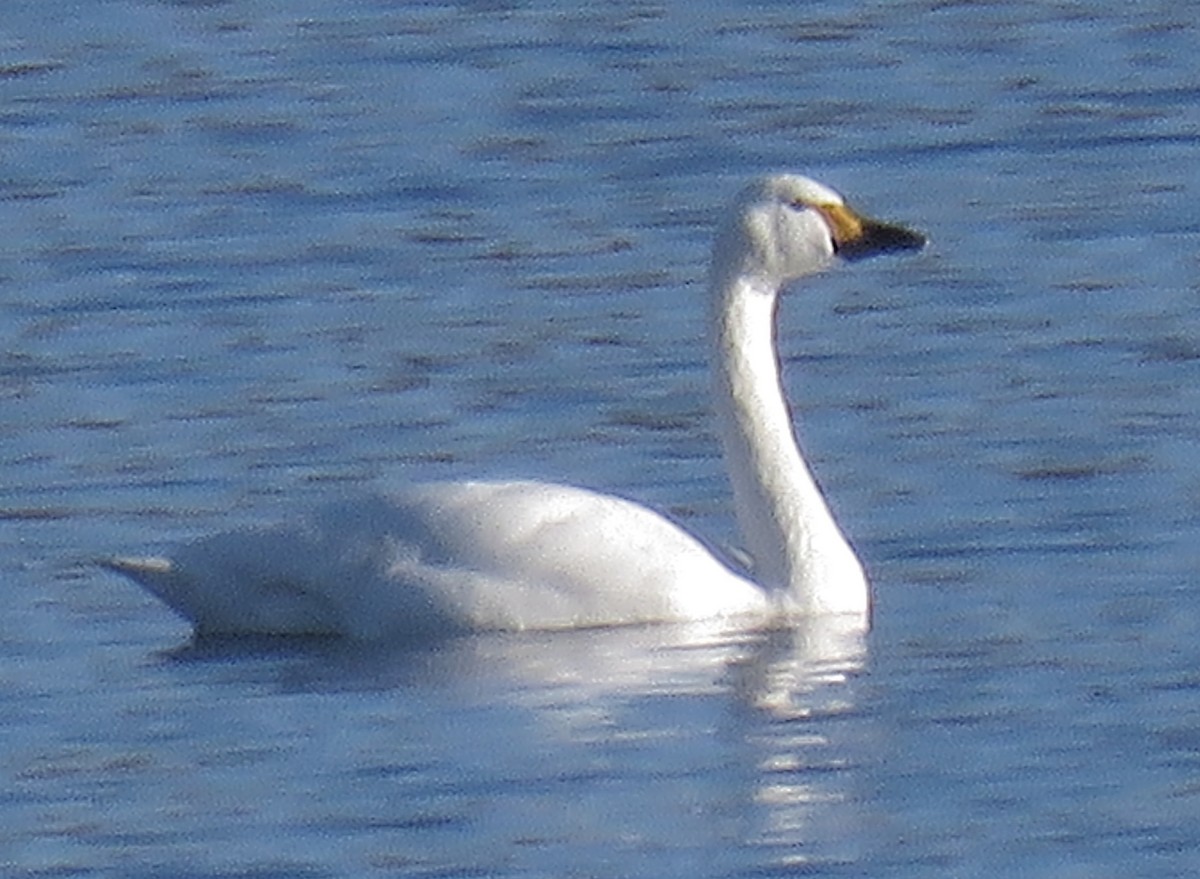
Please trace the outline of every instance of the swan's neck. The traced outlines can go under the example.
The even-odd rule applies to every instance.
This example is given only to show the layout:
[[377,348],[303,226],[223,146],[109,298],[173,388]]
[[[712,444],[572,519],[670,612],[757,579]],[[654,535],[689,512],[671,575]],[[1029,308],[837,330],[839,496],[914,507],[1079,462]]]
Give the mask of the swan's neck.
[[787,403],[783,393],[775,342],[775,311],[778,291],[768,282],[754,277],[714,278],[711,323],[717,418],[742,536],[754,559],[756,580],[779,595],[795,613],[868,613],[869,594],[860,564],[834,520],[798,448]]

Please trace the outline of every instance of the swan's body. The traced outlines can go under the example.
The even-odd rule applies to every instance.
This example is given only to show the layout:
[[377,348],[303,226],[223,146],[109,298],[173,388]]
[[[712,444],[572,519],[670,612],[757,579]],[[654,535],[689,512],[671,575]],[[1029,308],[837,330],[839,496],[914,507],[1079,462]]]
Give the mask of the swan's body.
[[294,525],[221,534],[184,546],[171,558],[115,558],[103,563],[137,581],[206,633],[334,634],[367,637],[473,629],[557,628],[734,617],[765,619],[837,613],[869,620],[870,592],[861,565],[834,520],[796,445],[774,348],[774,316],[778,293],[786,283],[819,270],[837,254],[850,258],[923,245],[919,234],[860,218],[834,192],[805,177],[780,175],[762,179],[742,192],[714,248],[711,275],[710,325],[716,410],[740,528],[754,561],[753,580],[744,577],[672,521],[636,503],[580,488],[535,482],[432,483],[325,507]]

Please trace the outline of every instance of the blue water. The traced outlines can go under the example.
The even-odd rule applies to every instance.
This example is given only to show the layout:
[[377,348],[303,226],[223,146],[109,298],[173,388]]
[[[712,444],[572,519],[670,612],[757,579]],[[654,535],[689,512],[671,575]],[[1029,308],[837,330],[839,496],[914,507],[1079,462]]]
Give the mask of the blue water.
[[[555,3],[9,2],[0,22],[0,527],[0,870],[5,876],[1166,877],[1200,872],[1200,544],[1200,308],[1197,304],[1200,160],[1199,26],[1179,3]],[[877,626],[863,645],[812,632],[770,634],[666,628],[467,638],[426,645],[191,644],[189,629],[146,595],[89,564],[106,552],[152,552],[214,529],[271,521],[328,493],[412,478],[486,474],[568,479],[656,504],[717,541],[734,533],[704,395],[700,298],[711,223],[743,178],[766,169],[804,170],[843,189],[864,209],[922,227],[934,242],[924,254],[836,270],[783,300],[780,336],[804,446],[876,586]]]

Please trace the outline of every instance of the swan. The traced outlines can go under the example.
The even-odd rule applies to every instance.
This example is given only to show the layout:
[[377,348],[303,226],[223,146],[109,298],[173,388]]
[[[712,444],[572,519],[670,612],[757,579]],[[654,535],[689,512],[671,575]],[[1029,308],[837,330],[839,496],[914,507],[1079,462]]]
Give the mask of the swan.
[[475,630],[554,629],[644,623],[750,618],[758,623],[839,614],[869,627],[871,598],[862,566],[832,515],[796,443],[774,343],[777,298],[784,287],[838,259],[853,260],[884,252],[921,249],[926,238],[909,228],[868,219],[848,206],[837,192],[803,175],[779,174],[756,179],[737,196],[714,241],[709,278],[709,326],[715,411],[739,529],[753,566],[746,574],[670,519],[629,500],[579,487],[533,481],[434,482],[328,504],[291,523],[222,533],[181,546],[169,557],[108,557],[99,563],[133,580],[193,624],[196,634],[336,635],[364,639]]

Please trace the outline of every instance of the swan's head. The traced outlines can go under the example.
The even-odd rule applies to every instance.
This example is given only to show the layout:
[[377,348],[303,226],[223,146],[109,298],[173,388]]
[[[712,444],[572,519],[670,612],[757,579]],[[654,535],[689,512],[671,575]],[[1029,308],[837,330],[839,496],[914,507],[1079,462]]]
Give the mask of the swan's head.
[[773,288],[817,271],[836,258],[854,260],[891,251],[920,249],[925,243],[925,236],[904,227],[867,218],[850,208],[837,192],[816,181],[800,175],[780,174],[761,178],[743,190],[736,200],[714,256],[714,271],[719,274],[751,275]]

